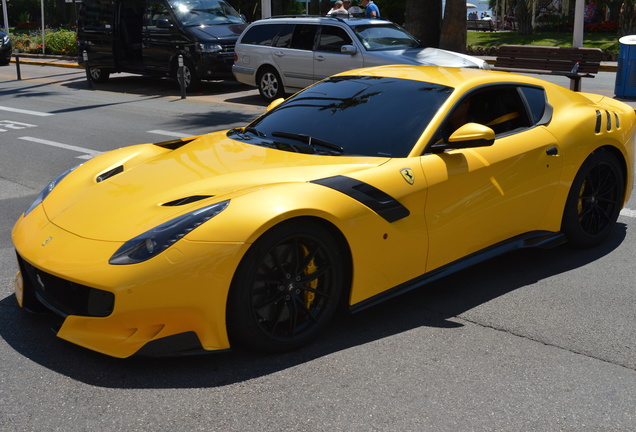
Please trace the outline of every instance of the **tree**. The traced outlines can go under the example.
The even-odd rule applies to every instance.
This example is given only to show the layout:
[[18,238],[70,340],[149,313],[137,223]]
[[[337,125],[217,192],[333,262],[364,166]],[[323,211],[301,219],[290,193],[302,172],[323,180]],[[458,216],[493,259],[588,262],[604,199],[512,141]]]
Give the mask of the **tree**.
[[448,50],[462,53],[466,52],[467,35],[466,18],[467,15],[466,0],[446,0],[446,4],[444,12],[444,17],[442,21],[442,28],[440,40],[440,47]]
[[515,15],[517,22],[519,35],[531,35],[533,31],[532,24],[532,10],[531,5],[533,6],[532,0],[519,0],[515,9]]
[[442,28],[442,0],[431,0],[427,3],[420,0],[407,0],[406,7],[405,22],[405,26],[407,30],[427,46],[434,47],[439,47],[440,41],[440,36]]
[[636,0],[624,0],[622,6],[620,10],[620,15],[619,24],[620,22],[619,36],[622,36],[636,34]]
[[442,0],[430,0],[427,2],[420,0],[407,0],[406,4],[405,25],[406,30],[408,31],[421,41],[426,47],[440,47],[440,36],[442,28]]

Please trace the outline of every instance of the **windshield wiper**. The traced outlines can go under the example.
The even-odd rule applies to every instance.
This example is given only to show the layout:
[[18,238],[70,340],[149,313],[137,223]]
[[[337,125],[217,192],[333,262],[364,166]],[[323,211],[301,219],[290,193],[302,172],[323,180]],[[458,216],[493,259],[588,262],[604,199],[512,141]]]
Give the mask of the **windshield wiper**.
[[285,138],[301,142],[307,144],[313,148],[317,147],[321,147],[330,150],[336,154],[340,154],[344,153],[344,149],[342,147],[326,141],[306,135],[286,132],[281,132],[275,131],[270,134],[275,137]]

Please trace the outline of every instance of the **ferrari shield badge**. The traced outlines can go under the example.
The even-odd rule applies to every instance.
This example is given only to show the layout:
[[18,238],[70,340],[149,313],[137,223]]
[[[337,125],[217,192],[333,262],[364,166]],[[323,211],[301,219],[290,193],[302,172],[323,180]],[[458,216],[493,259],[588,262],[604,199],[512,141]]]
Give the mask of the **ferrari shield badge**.
[[400,171],[404,179],[410,184],[414,184],[414,174],[411,168],[404,168],[400,170]]

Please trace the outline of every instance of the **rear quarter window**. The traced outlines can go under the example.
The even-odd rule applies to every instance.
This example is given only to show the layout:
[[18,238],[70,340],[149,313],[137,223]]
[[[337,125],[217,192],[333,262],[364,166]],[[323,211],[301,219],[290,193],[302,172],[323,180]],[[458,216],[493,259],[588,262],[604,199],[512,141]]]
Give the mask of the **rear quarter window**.
[[247,30],[245,34],[241,39],[241,43],[253,45],[272,46],[281,46],[276,44],[281,35],[287,34],[291,34],[291,29],[285,29],[291,27],[291,25],[280,23],[282,24],[270,24],[254,26]]

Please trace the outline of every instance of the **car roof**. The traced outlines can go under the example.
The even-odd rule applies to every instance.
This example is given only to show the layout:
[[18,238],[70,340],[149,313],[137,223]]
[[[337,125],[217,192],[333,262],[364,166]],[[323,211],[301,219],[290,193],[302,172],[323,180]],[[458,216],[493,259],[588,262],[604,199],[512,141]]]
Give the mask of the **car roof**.
[[259,25],[274,22],[297,23],[311,23],[315,24],[334,23],[340,22],[350,26],[365,25],[383,25],[388,24],[395,25],[391,21],[380,19],[373,19],[353,17],[339,17],[331,16],[327,17],[323,16],[293,15],[286,15],[282,16],[274,16],[255,21],[252,25],[257,24]]

